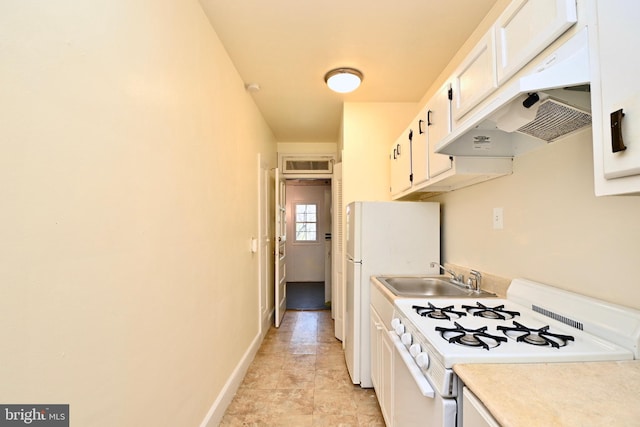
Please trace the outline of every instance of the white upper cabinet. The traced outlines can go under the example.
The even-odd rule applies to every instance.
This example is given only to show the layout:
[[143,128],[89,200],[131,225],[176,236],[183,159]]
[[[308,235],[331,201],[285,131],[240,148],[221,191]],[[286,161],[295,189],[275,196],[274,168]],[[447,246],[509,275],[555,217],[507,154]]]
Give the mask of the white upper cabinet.
[[392,196],[403,192],[411,188],[411,140],[413,137],[413,131],[409,128],[400,136],[392,146],[390,152],[390,191]]
[[453,117],[456,121],[459,119],[493,92],[497,87],[495,53],[495,40],[493,30],[490,30],[478,43],[456,70],[453,76],[453,101],[452,105]]
[[451,102],[452,92],[450,83],[446,83],[442,88],[437,91],[427,104],[426,109],[427,140],[428,144],[427,148],[429,167],[429,177],[435,177],[449,170],[452,166],[452,162],[449,155],[440,154],[435,152],[435,148],[436,144],[451,132]]
[[413,185],[418,185],[429,179],[430,172],[429,155],[427,139],[427,125],[425,118],[424,110],[421,110],[418,116],[413,120],[411,128],[413,129],[412,152],[411,160],[412,164],[411,168],[412,174],[412,181]]
[[497,61],[497,82],[499,86],[512,76],[562,34],[577,21],[576,4],[575,0],[515,0],[508,6],[495,23],[495,34]]
[[589,5],[589,38],[590,46],[594,157],[595,189],[596,195],[606,195],[640,193],[640,87],[637,81],[640,74],[640,48],[637,43],[640,38],[638,27],[640,20],[640,2],[634,1],[614,0],[600,1],[590,0]]

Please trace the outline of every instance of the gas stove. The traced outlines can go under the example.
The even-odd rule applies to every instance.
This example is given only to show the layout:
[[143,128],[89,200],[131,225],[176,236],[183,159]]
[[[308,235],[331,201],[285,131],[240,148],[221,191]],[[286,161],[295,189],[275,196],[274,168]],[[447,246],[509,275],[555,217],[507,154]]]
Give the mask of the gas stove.
[[640,312],[522,279],[515,279],[509,287],[507,298],[455,299],[437,298],[397,299],[391,328],[409,352],[424,375],[442,396],[457,396],[458,392],[452,366],[461,363],[526,363],[625,360],[637,358],[640,339]]
[[[633,359],[633,353],[629,350],[601,339],[520,305],[501,299],[481,300],[470,303],[469,299],[449,299],[428,301],[426,305],[445,308],[446,319],[423,316],[425,301],[417,299],[396,300],[396,307],[400,314],[397,318],[405,320],[401,324],[411,323],[417,332],[429,341],[435,352],[434,356],[440,360],[445,368],[451,368],[455,363],[541,362],[587,360],[610,360]],[[406,333],[396,321],[396,332]],[[486,307],[499,307],[498,311],[490,310]],[[484,317],[473,313],[487,314],[493,317]]]

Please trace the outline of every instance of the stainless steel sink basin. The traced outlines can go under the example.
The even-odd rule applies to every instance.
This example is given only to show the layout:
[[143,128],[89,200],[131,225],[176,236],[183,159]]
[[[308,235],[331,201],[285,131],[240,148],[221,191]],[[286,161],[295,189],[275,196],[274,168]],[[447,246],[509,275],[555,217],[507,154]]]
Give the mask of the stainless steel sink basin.
[[397,296],[406,297],[436,297],[467,298],[494,297],[494,294],[484,291],[477,292],[464,286],[452,282],[449,276],[439,275],[437,276],[377,276],[376,278],[393,293]]

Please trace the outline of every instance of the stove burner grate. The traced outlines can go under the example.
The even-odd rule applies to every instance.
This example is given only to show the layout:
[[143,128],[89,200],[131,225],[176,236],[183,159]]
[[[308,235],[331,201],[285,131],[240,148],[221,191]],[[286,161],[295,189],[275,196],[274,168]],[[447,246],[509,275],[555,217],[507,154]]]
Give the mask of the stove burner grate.
[[502,330],[506,337],[515,338],[517,342],[524,342],[532,345],[543,346],[550,346],[554,348],[558,348],[566,346],[569,341],[574,341],[574,337],[572,336],[553,333],[548,331],[549,326],[545,326],[539,329],[529,328],[513,320],[514,327],[502,326],[497,326],[497,330]]
[[411,306],[416,312],[418,314],[423,317],[427,317],[435,319],[439,319],[450,320],[452,316],[458,319],[463,316],[466,316],[467,313],[453,310],[454,306],[453,305],[445,307],[438,307],[429,302],[427,307],[416,305]]
[[441,336],[448,342],[470,347],[481,347],[487,350],[499,346],[501,342],[507,342],[506,338],[489,334],[486,332],[487,328],[486,326],[478,329],[466,329],[456,322],[454,322],[455,328],[436,327],[435,330],[440,332]]
[[493,307],[489,307],[479,302],[476,302],[476,306],[466,305],[462,305],[462,308],[468,312],[476,316],[484,318],[493,319],[508,320],[520,315],[520,313],[516,311],[504,310],[504,304]]

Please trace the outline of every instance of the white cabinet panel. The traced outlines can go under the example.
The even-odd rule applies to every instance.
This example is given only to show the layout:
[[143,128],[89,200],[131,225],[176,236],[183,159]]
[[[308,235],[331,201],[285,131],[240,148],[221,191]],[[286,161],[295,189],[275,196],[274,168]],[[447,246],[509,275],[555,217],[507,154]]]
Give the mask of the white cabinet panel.
[[380,351],[381,339],[382,323],[374,308],[371,306],[370,315],[370,333],[371,355],[371,381],[379,401],[381,398],[381,384],[379,379],[381,374],[380,365]]
[[385,421],[387,425],[392,425],[393,415],[392,376],[392,359],[394,346],[387,332],[390,327],[391,319],[393,312],[393,306],[373,284],[371,287],[370,324],[371,350],[371,375],[374,388]]
[[390,189],[392,196],[407,190],[411,187],[411,182],[410,178],[411,172],[411,140],[413,137],[413,132],[408,128],[396,141],[391,148],[390,157]]
[[427,128],[425,118],[424,110],[421,110],[420,114],[416,117],[412,123],[413,136],[412,147],[412,152],[411,159],[412,163],[413,185],[418,185],[429,179],[430,171],[427,135]]
[[427,104],[427,127],[429,174],[430,178],[435,177],[452,168],[452,162],[449,155],[441,154],[435,152],[435,145],[451,132],[451,86],[448,82],[439,90]]
[[[640,75],[640,62],[637,57],[640,51],[637,47],[636,42],[640,36],[637,25],[640,20],[640,2],[608,1],[604,4],[597,1],[599,29],[598,41],[601,82],[603,123],[610,126],[611,131],[604,134],[604,174],[607,179],[640,174],[640,91],[637,80]],[[621,109],[623,114],[620,125],[623,146],[621,145],[614,153],[614,138],[616,132],[611,115]],[[619,51],[622,43],[624,47],[624,52]]]
[[577,21],[576,4],[575,0],[514,0],[501,15],[495,23],[495,33],[497,60],[497,83],[500,85],[513,75],[569,28]]
[[462,423],[464,427],[501,427],[495,420],[490,413],[482,403],[467,387],[463,387],[463,421]]
[[[640,20],[640,2],[617,0],[609,0],[605,2],[591,0],[590,6],[591,16],[590,28],[592,87],[592,98],[595,186],[597,195],[640,193],[640,88],[636,81],[640,73],[640,49],[636,42],[640,36],[637,24]],[[624,115],[616,120],[612,115],[621,110]],[[613,125],[617,121],[621,124],[619,128]],[[616,143],[617,135],[621,140]]]
[[483,100],[497,88],[495,61],[495,42],[493,30],[490,30],[479,42],[461,64],[455,72],[453,78],[453,117],[456,121]]
[[380,364],[381,374],[380,378],[382,394],[383,398],[380,404],[384,419],[387,425],[392,425],[394,417],[394,398],[392,389],[393,385],[393,369],[394,345],[389,336],[385,327],[380,336],[381,337],[380,346]]

